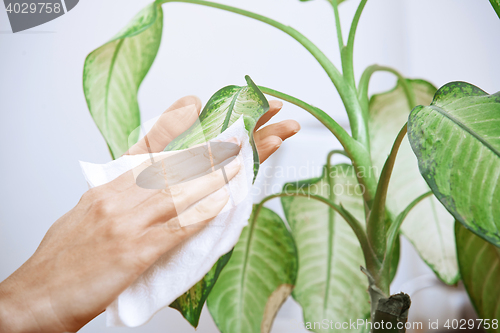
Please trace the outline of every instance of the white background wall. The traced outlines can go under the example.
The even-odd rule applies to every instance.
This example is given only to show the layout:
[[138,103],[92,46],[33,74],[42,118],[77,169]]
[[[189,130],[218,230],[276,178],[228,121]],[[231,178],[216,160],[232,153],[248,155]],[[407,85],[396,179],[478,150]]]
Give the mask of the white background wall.
[[[0,280],[6,278],[32,254],[46,231],[54,221],[75,205],[87,187],[79,169],[78,160],[102,163],[110,160],[106,145],[88,113],[82,90],[82,67],[87,54],[110,38],[150,0],[82,0],[71,12],[53,21],[22,33],[11,34],[5,10],[0,8],[0,150],[2,154],[0,169]],[[156,60],[141,88],[139,96],[144,120],[155,117],[177,98],[187,94],[197,94],[205,102],[218,88],[230,84],[244,84],[244,74],[249,74],[259,84],[289,93],[324,109],[345,126],[347,122],[339,97],[315,60],[296,42],[276,29],[246,18],[214,9],[186,4],[164,4],[165,22],[162,45]],[[366,65],[376,63],[395,67],[407,76],[424,78],[439,86],[453,80],[469,81],[491,93],[500,89],[500,23],[487,0],[369,0],[359,26],[355,51],[356,73],[358,79]],[[339,65],[332,10],[326,1],[317,0],[305,3],[294,0],[234,0],[223,2],[263,14],[293,26],[307,36]],[[339,146],[313,117],[287,104],[277,119],[294,118],[302,124],[302,131],[284,144],[278,153],[266,163],[270,166],[283,165],[303,166],[312,175],[318,172],[327,151]],[[439,290],[413,299],[414,318],[453,315],[442,311],[447,307],[455,308],[464,300],[460,293]],[[148,325],[135,329],[106,329],[110,332],[194,332],[174,309],[162,310]],[[408,244],[403,243],[403,256],[409,264],[402,265],[395,283],[396,291],[406,280],[430,272],[415,256]],[[291,332],[291,319],[300,320],[300,309],[290,301],[281,312],[272,332]],[[358,1],[350,0],[340,6],[345,35]],[[388,89],[394,84],[394,78],[385,74],[377,74],[372,85],[373,92]],[[102,315],[84,328],[82,332],[105,332],[105,320]],[[210,317],[205,310],[198,332],[217,332]],[[273,181],[279,185],[294,178],[290,175]],[[447,295],[439,304],[435,300],[436,293]]]

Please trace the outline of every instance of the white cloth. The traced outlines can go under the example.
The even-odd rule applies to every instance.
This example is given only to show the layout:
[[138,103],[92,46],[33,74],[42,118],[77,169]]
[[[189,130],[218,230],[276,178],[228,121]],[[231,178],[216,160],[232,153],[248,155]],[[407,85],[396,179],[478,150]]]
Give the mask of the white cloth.
[[[253,154],[248,135],[244,127],[243,119],[241,118],[215,139],[222,142],[231,137],[236,137],[241,143],[241,150],[238,156],[241,160],[241,168],[239,172],[227,185],[231,198],[220,214],[216,217],[200,232],[161,257],[114,301],[106,310],[108,326],[125,326],[134,327],[144,324],[158,311],[167,306],[201,280],[221,256],[229,252],[237,242],[243,228],[248,222],[252,208],[252,200],[250,192],[253,176]],[[80,162],[85,177],[91,187],[97,186],[107,183],[150,158],[150,154],[143,154],[132,156],[125,156],[103,165]],[[152,156],[160,156],[166,153],[157,153]]]

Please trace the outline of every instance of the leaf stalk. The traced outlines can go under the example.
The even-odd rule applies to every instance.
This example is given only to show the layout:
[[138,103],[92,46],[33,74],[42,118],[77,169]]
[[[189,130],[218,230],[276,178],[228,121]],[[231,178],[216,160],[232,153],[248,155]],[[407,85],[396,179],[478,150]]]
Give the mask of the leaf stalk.
[[[394,143],[391,151],[385,163],[380,176],[374,201],[373,207],[368,216],[367,223],[367,233],[371,248],[380,262],[384,261],[387,252],[386,233],[386,226],[388,218],[386,210],[386,202],[389,183],[392,172],[398,151],[402,141],[407,132],[407,126],[405,124],[399,133]],[[368,269],[374,273],[372,269],[369,266]]]
[[364,253],[369,254],[370,250],[368,242],[365,231],[360,222],[345,209],[341,206],[336,204],[328,199],[318,195],[308,193],[304,193],[292,191],[293,192],[283,192],[270,195],[262,199],[262,201],[257,205],[255,210],[254,219],[256,219],[262,207],[266,202],[275,198],[282,197],[293,196],[304,197],[316,200],[322,202],[341,215],[351,228],[357,237],[362,249]]

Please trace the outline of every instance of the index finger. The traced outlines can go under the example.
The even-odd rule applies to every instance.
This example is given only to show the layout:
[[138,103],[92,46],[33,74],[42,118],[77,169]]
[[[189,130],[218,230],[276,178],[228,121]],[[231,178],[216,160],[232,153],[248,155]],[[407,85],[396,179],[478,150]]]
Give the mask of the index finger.
[[201,102],[199,98],[195,96],[187,96],[178,100],[167,109],[159,118],[148,133],[126,152],[125,155],[134,155],[139,154],[161,152],[174,139],[186,130],[197,121],[199,113],[201,109]]

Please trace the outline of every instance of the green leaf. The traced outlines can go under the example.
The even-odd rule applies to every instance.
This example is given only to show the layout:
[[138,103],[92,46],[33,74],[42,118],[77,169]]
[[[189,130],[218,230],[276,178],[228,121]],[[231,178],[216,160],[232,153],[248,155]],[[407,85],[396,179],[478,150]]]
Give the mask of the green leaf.
[[[199,121],[169,144],[164,150],[176,150],[189,148],[213,139],[230,126],[243,115],[246,130],[248,131],[254,152],[254,168],[256,176],[259,164],[258,155],[253,138],[253,130],[259,117],[269,110],[269,104],[263,95],[251,79],[247,75],[246,79],[249,86],[228,86],[219,90],[210,98],[199,117]],[[187,292],[176,300],[170,306],[179,310],[192,326],[197,327],[203,306],[222,270],[228,261],[230,254],[220,258],[207,275]]]
[[[163,24],[163,14],[160,4],[152,3],[136,15],[134,19],[109,42],[94,51],[87,56],[84,67],[83,81],[84,91],[89,109],[94,120],[106,140],[113,158],[119,157],[129,148],[129,144],[137,141],[138,137],[128,138],[140,124],[140,113],[137,97],[139,86],[150,68],[155,58],[160,44]],[[230,86],[219,90],[209,101],[201,114],[197,123],[170,144],[165,150],[172,150],[188,148],[196,144],[205,142],[214,138],[243,115],[246,129],[249,133],[254,152],[254,169],[257,174],[259,160],[253,137],[253,129],[259,117],[269,109],[268,102],[249,77],[245,77],[249,85],[244,87]],[[223,256],[206,276],[185,294],[170,305],[179,310],[182,314],[193,326],[197,326],[202,307],[218,276],[227,261],[227,257]]]
[[[163,22],[163,15],[161,6],[154,3],[147,6],[134,17],[125,28],[121,31],[110,41],[90,53],[85,60],[83,75],[83,88],[89,110],[94,120],[105,139],[113,158],[121,156],[129,147],[129,136],[140,124],[140,112],[137,97],[137,93],[141,83],[148,72],[157,54],[161,39]],[[139,138],[131,138],[130,142],[135,142]]]
[[[456,227],[457,252],[462,279],[471,300],[480,318],[484,319],[488,319],[490,326],[489,332],[500,332],[500,326],[498,322],[500,318],[500,283],[500,248],[484,240],[468,230],[457,222]],[[498,320],[496,326],[491,325],[494,319]]]
[[411,145],[418,159],[420,172],[436,196],[455,218],[473,232],[498,246],[500,245],[500,189],[499,185],[500,166],[500,93],[489,95],[477,87],[464,82],[451,82],[440,88],[430,106],[419,106],[414,109],[409,117],[408,130]]
[[266,208],[262,208],[255,219],[256,208],[249,220],[249,225],[244,228],[227,266],[222,272],[216,284],[208,298],[208,308],[215,322],[222,333],[266,333],[270,331],[272,323],[277,312],[292,290],[295,283],[297,271],[297,260],[296,249],[292,237],[281,219],[277,214]]
[[500,0],[490,0],[490,2],[493,7],[495,11],[499,17],[500,19]]
[[225,87],[216,92],[209,100],[205,106],[199,117],[199,121],[171,142],[165,150],[176,150],[188,148],[215,138],[238,119],[243,116],[247,131],[251,133],[258,119],[269,109],[269,105],[263,94],[248,76],[245,76],[248,86],[237,86],[233,85]]
[[245,76],[248,86],[228,86],[221,89],[214,94],[207,103],[199,117],[199,121],[170,143],[164,150],[176,150],[188,148],[215,138],[238,119],[243,116],[245,127],[249,134],[254,154],[254,170],[256,176],[259,164],[259,160],[257,151],[253,137],[253,130],[257,121],[263,114],[269,110],[269,106],[268,102],[262,93],[249,76]]
[[[363,254],[357,238],[352,230],[343,218],[323,203],[306,197],[282,197],[282,205],[296,244],[299,258],[299,268],[296,286],[292,295],[302,307],[305,322],[320,322],[326,318],[338,322],[369,318],[370,310],[366,278],[360,270],[360,265],[365,265]],[[332,166],[329,173],[326,166],[321,177],[298,182],[285,184],[283,191],[289,193],[298,191],[322,196],[342,206],[360,221],[365,221],[363,200],[353,167],[345,164]],[[334,329],[311,330],[315,332],[334,332]],[[331,175],[331,187],[329,186],[328,175]]]
[[205,302],[221,272],[231,257],[232,251],[221,257],[208,273],[205,276],[205,277],[189,290],[173,302],[170,307],[177,309],[191,325],[195,328],[198,326],[200,316]]
[[[412,209],[402,225],[402,232],[405,236],[414,246],[424,261],[433,269],[440,279],[449,284],[455,283],[459,278],[455,249],[453,222],[454,224],[454,219],[434,196],[425,199]],[[375,173],[378,177],[395,140],[402,126],[406,123],[410,110],[402,83],[398,82],[396,88],[388,92],[372,96],[370,100],[370,115],[369,119],[371,154]],[[404,138],[398,153],[389,186],[387,200],[388,209],[395,216],[403,211],[414,200],[421,195],[429,191],[429,187],[419,174],[417,161],[412,151],[407,138]],[[437,89],[431,84],[422,80],[407,80],[417,103],[429,103]]]

